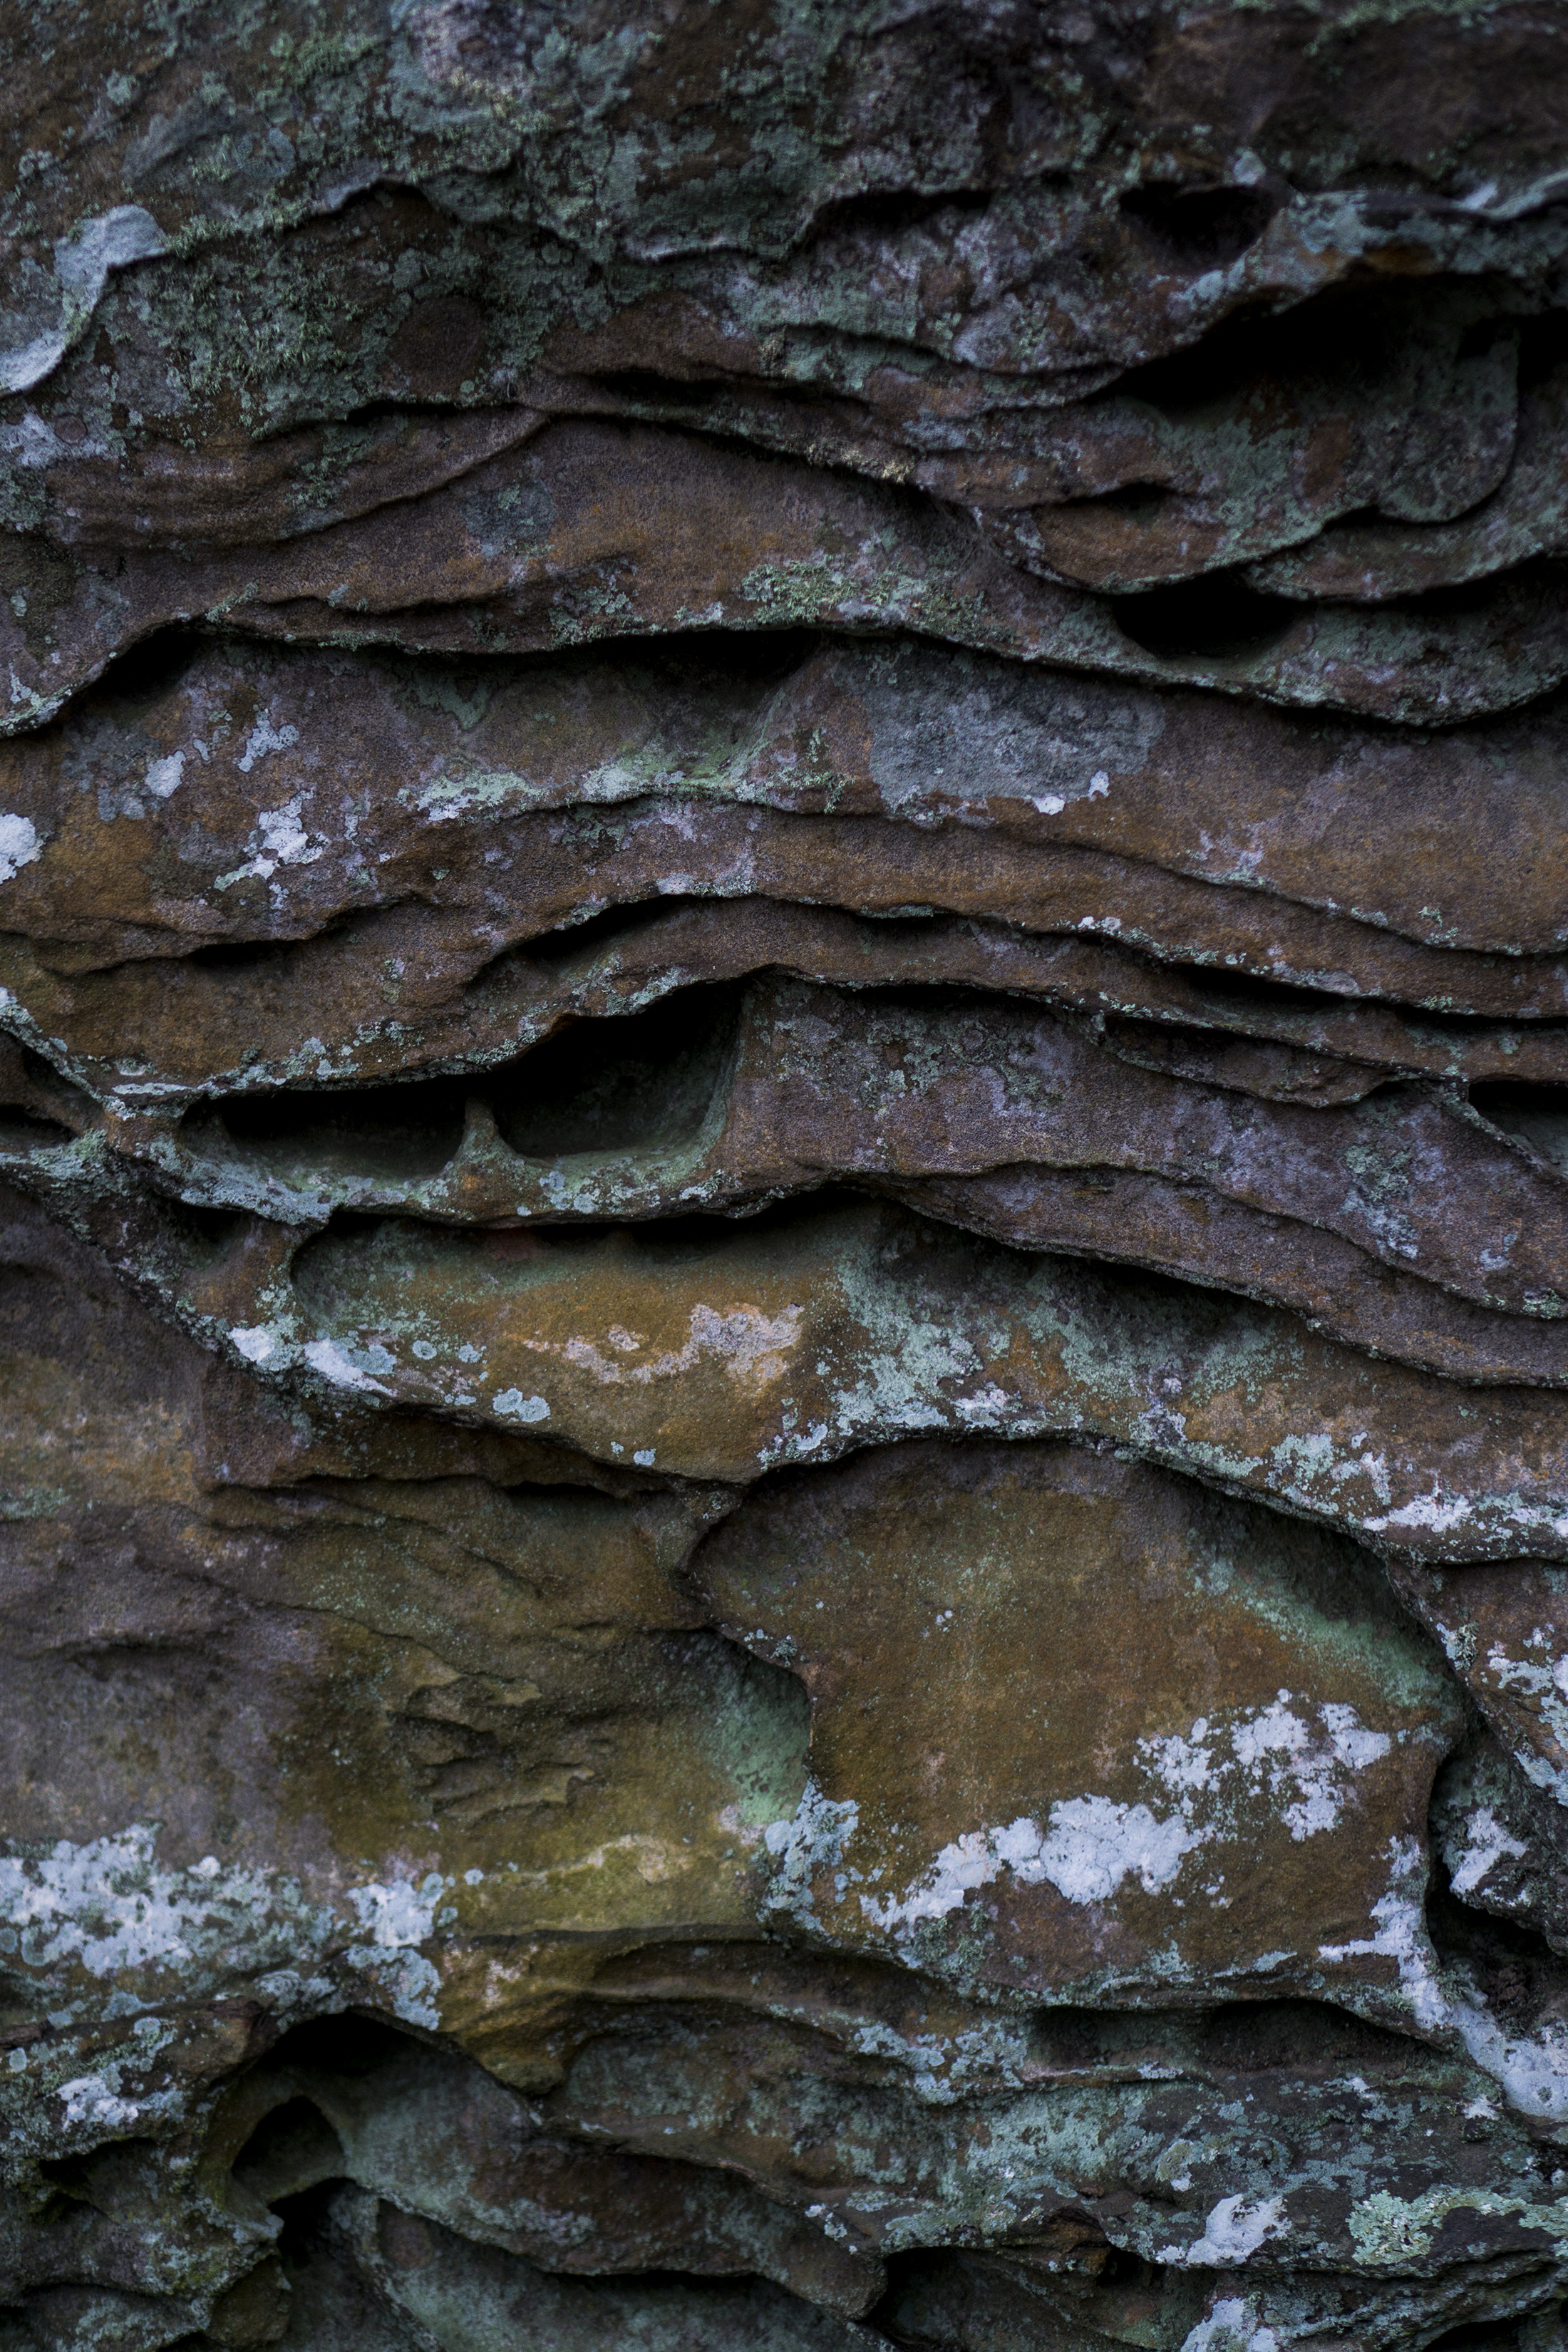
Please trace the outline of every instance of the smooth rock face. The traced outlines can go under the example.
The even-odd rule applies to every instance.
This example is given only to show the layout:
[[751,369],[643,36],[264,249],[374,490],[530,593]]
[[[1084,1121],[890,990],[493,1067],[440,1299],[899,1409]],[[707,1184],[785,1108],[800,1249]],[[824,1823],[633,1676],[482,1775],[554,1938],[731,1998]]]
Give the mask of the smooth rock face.
[[1547,5],[735,0],[309,0],[176,10],[81,5],[0,22],[0,2352],[281,2346],[298,2352],[1563,2352],[1568,2256],[1568,16]]

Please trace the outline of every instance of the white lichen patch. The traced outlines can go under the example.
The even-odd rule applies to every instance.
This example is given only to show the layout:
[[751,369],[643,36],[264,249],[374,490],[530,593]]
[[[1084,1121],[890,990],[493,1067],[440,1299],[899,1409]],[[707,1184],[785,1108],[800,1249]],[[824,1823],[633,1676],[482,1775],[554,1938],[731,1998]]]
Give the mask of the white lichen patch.
[[853,1800],[829,1800],[816,1781],[809,1778],[794,1816],[768,1823],[763,1831],[763,1843],[776,1868],[762,1907],[764,1912],[781,1912],[814,1923],[816,1890],[820,1878],[832,1872],[836,1898],[841,1900],[848,1882],[844,1867],[845,1851],[858,1824],[858,1804]]
[[1415,1837],[1395,1836],[1385,1850],[1390,1876],[1388,1892],[1372,1906],[1373,1936],[1320,1948],[1319,1958],[1334,1965],[1376,1958],[1393,1964],[1405,2013],[1427,2033],[1462,2046],[1474,2063],[1500,2085],[1510,2105],[1522,2114],[1559,2122],[1568,2116],[1568,2030],[1560,2019],[1550,2018],[1532,2033],[1510,2037],[1494,2015],[1466,1965],[1441,1966],[1427,1932],[1425,1915],[1426,1854]]
[[[240,772],[248,773],[259,759],[271,753],[291,748],[299,740],[299,729],[290,722],[277,725],[269,712],[263,712],[253,725],[246,740],[243,751],[236,764]],[[297,815],[299,803],[295,803],[292,809]]]
[[125,2097],[115,2089],[110,2076],[101,2073],[79,2076],[60,2084],[56,2094],[63,2106],[62,2121],[68,2128],[86,2123],[108,2134],[123,2132],[142,2121],[153,2102]]
[[[1485,1667],[1487,1676],[1495,1685],[1524,1700],[1542,1724],[1552,1746],[1568,1753],[1568,1657],[1559,1654],[1556,1636],[1551,1628],[1537,1626],[1523,1639],[1523,1655],[1511,1653],[1497,1641],[1489,1647]],[[1535,1752],[1520,1752],[1519,1762],[1533,1783],[1550,1790],[1560,1801],[1568,1802],[1568,1770],[1554,1765],[1548,1757]]]
[[1188,2245],[1172,2244],[1162,2249],[1156,2258],[1160,2262],[1231,2269],[1243,2263],[1268,2240],[1281,2236],[1287,2230],[1283,2197],[1251,2200],[1237,2192],[1220,2200],[1209,2212],[1202,2235]]
[[373,1980],[394,2013],[407,2021],[432,2029],[439,2028],[439,1977],[435,1964],[416,1948],[434,1935],[438,1909],[451,1882],[432,1872],[416,1886],[410,1881],[375,1882],[349,1889],[348,1897],[359,1918],[363,1940],[349,1947],[346,1957],[350,1963]]
[[594,1340],[576,1335],[555,1350],[543,1342],[529,1342],[531,1346],[558,1353],[568,1363],[606,1387],[646,1386],[689,1373],[706,1361],[716,1362],[737,1385],[750,1393],[767,1389],[785,1376],[789,1356],[799,1338],[804,1307],[791,1304],[773,1317],[751,1303],[736,1303],[721,1308],[702,1303],[689,1312],[688,1338],[679,1349],[665,1349],[637,1360],[624,1347],[625,1333],[614,1337],[615,1352],[609,1355]]
[[266,1324],[247,1327],[231,1327],[228,1336],[232,1344],[248,1361],[258,1364],[267,1361],[275,1352],[279,1343],[277,1336]]
[[151,214],[142,205],[121,205],[80,221],[54,245],[52,280],[31,312],[11,310],[9,319],[33,326],[27,339],[0,349],[0,390],[9,394],[31,389],[51,373],[89,320],[111,271],[166,251],[164,236]]
[[[336,1964],[371,1977],[396,2013],[426,2025],[439,2022],[433,2000],[439,1985],[433,1964],[419,1949],[435,1933],[437,1908],[451,1882],[432,1872],[416,1884],[403,1875],[365,1879],[327,1901],[311,1899],[299,1882],[278,1872],[221,1863],[210,1854],[187,1866],[164,1867],[157,1860],[158,1824],[141,1821],[82,1844],[61,1840],[46,1851],[14,1848],[0,1855],[0,1948],[11,1971],[38,1982],[61,2025],[128,2015],[161,1999],[206,1999],[253,1984],[282,2011],[300,2001],[343,1997],[348,1988],[330,1973]],[[84,2083],[76,2086],[83,2101],[100,2095]]]
[[150,796],[157,800],[168,799],[179,788],[184,779],[184,753],[178,751],[150,761],[145,772],[144,787]]
[[16,813],[0,813],[0,885],[10,881],[23,866],[36,860],[41,853],[42,842],[33,821]]
[[1451,1857],[1450,1877],[1453,1893],[1463,1897],[1470,1895],[1500,1862],[1509,1857],[1523,1859],[1528,1848],[1508,1832],[1489,1807],[1480,1806],[1466,1815],[1463,1822],[1464,1841],[1462,1851]]
[[1319,1730],[1291,1706],[1291,1693],[1281,1689],[1273,1704],[1236,1717],[1227,1727],[1199,1719],[1187,1736],[1140,1741],[1140,1752],[1164,1787],[1182,1797],[1207,1794],[1233,1804],[1262,1797],[1274,1806],[1296,1842],[1335,1827],[1359,1775],[1391,1752],[1391,1735],[1363,1726],[1353,1706],[1331,1700],[1316,1706]]
[[373,1376],[374,1371],[391,1370],[392,1360],[386,1350],[379,1348],[357,1362],[343,1343],[332,1339],[322,1338],[306,1344],[302,1352],[310,1367],[335,1386],[387,1396],[393,1392]]
[[406,1880],[385,1885],[376,1882],[349,1889],[349,1900],[356,1914],[369,1947],[384,1952],[418,1945],[431,1935],[447,1883],[438,1873],[430,1873],[417,1886]]
[[549,1419],[551,1411],[548,1402],[542,1396],[536,1394],[525,1397],[519,1389],[512,1387],[498,1392],[492,1400],[491,1410],[497,1415],[528,1423],[536,1423]]
[[886,1929],[944,1916],[1006,1870],[1019,1885],[1049,1883],[1071,1903],[1090,1904],[1110,1901],[1130,1877],[1151,1894],[1171,1885],[1190,1853],[1249,1830],[1254,1836],[1279,1822],[1297,1843],[1335,1829],[1361,1775],[1392,1750],[1391,1735],[1364,1726],[1351,1706],[1331,1700],[1316,1706],[1317,1729],[1283,1690],[1269,1706],[1237,1711],[1226,1719],[1198,1717],[1186,1734],[1145,1738],[1137,1743],[1136,1763],[1150,1790],[1146,1800],[1118,1802],[1097,1793],[1054,1802],[1045,1823],[1023,1815],[1005,1826],[975,1828],[942,1847],[921,1879],[900,1895],[859,1897],[866,1917]]
[[296,866],[314,863],[326,854],[328,843],[312,838],[301,820],[303,798],[298,795],[277,809],[258,814],[255,831],[247,845],[247,856],[243,863],[214,879],[213,887],[221,891],[250,878],[269,880],[280,866]]
[[[224,1871],[211,1856],[185,1870],[162,1871],[155,1864],[156,1826],[136,1822],[118,1832],[78,1845],[62,1840],[42,1856],[0,1855],[0,1916],[8,1948],[26,1968],[52,1970],[68,1963],[93,1978],[115,1979],[143,1971],[162,1973],[217,1957],[228,1938],[242,1935],[272,1905],[277,1890],[267,1875],[244,1869]],[[285,1903],[293,1911],[295,1890],[289,1890]]]
[[1229,2295],[1217,2298],[1207,2315],[1190,2330],[1181,2347],[1181,2352],[1279,2352],[1280,2339],[1278,2331],[1261,2321],[1253,2305],[1245,2298]]
[[1131,1875],[1150,1893],[1168,1885],[1198,1839],[1178,1814],[1159,1821],[1144,1805],[1116,1804],[1100,1795],[1055,1803],[1047,1829],[1024,1815],[1005,1827],[970,1832],[942,1848],[923,1880],[901,1898],[859,1896],[866,1916],[881,1927],[909,1927],[957,1910],[970,1893],[997,1878],[1005,1867],[1019,1884],[1052,1883],[1070,1902],[1088,1903],[1108,1900]]

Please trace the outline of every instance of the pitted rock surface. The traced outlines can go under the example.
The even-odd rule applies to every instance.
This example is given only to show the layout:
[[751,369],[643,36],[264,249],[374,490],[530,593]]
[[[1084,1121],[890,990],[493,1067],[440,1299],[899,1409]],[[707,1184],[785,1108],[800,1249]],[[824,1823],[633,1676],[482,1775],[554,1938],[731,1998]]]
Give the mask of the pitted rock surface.
[[411,2352],[1563,2352],[1568,2240],[1568,16],[1549,5],[1237,0],[280,0],[266,6],[17,2],[0,16],[0,2348]]

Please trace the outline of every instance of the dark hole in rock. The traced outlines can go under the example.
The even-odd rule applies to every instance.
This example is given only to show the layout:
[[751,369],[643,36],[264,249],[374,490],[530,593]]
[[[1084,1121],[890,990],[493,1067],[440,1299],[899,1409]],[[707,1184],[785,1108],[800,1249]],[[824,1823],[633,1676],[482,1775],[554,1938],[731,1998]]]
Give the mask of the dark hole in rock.
[[1440,1957],[1466,1962],[1490,2009],[1507,2031],[1527,2032],[1544,2005],[1555,2010],[1568,1990],[1568,1970],[1542,1931],[1520,1920],[1476,1909],[1455,1893],[1442,1854],[1434,1848],[1430,1857],[1426,1914],[1428,1934]]
[[819,244],[835,236],[868,230],[882,236],[900,236],[945,214],[977,215],[984,211],[990,200],[988,191],[954,187],[928,194],[906,189],[868,190],[833,201],[816,214],[802,242],[805,245]]
[[355,1240],[378,1234],[386,1223],[403,1222],[395,1219],[390,1221],[374,1213],[353,1211],[335,1211],[329,1223],[328,1231],[337,1236]]
[[29,1047],[20,1048],[20,1065],[23,1082],[35,1097],[46,1098],[52,1109],[57,1108],[63,1122],[76,1132],[90,1119],[97,1107],[88,1092],[59,1074],[44,1056]]
[[424,429],[442,430],[447,421],[447,413],[442,406],[385,394],[348,406],[335,421],[335,427],[340,433],[404,425],[410,433]]
[[1493,318],[1474,322],[1462,332],[1457,347],[1457,356],[1459,361],[1484,356],[1498,343],[1517,335],[1515,321],[1503,318]]
[[1119,205],[1123,215],[1142,226],[1168,255],[1191,267],[1226,267],[1262,236],[1277,207],[1275,199],[1265,191],[1253,187],[1231,185],[1193,190],[1168,183],[1152,182],[1122,194]]
[[1499,1124],[1532,1116],[1568,1117],[1568,1086],[1503,1078],[1478,1081],[1469,1087],[1469,1098],[1476,1108]]
[[1508,1079],[1476,1082],[1469,1089],[1470,1103],[1484,1118],[1530,1148],[1564,1176],[1568,1176],[1568,1086],[1521,1083]]
[[331,2204],[342,2180],[324,2180],[295,2194],[276,2200],[273,2208],[283,2225],[276,2245],[286,2263],[319,2250],[329,2224]]
[[1499,606],[1519,593],[1558,592],[1563,577],[1563,565],[1550,558],[1533,558],[1510,569],[1491,573],[1483,579],[1447,584],[1401,599],[1394,609],[1415,621],[1426,620],[1449,624],[1479,619],[1488,625],[1495,625]]
[[[1563,2340],[1564,2310],[1561,2282],[1545,2264],[1521,2274],[1519,2289],[1506,2298],[1504,2315],[1456,2326],[1433,2340],[1424,2352],[1471,2352],[1471,2347],[1491,2346],[1507,2352],[1507,2347],[1521,2347],[1522,2352],[1554,2352]],[[1542,2178],[1550,2180],[1557,2168],[1555,2155],[1543,2148],[1539,2162]],[[1521,2312],[1516,2306],[1524,2298],[1521,2292],[1539,2280],[1539,2289],[1529,2307]]]
[[1531,2323],[1543,2318],[1557,2324],[1546,2339],[1550,2346],[1561,2342],[1561,2320],[1554,2305],[1547,2302],[1547,2307],[1536,2307],[1517,2319],[1468,2319],[1458,2328],[1445,2328],[1441,2336],[1435,2336],[1424,2352],[1506,2352],[1510,2345],[1539,2342]]
[[344,2193],[343,2183],[335,2183],[305,2192],[276,2208],[283,2226],[276,2249],[290,2291],[291,2312],[285,2344],[315,2352],[428,2352],[434,2337],[398,2315],[355,2263],[334,2220],[333,2205]]
[[1267,1013],[1307,1013],[1321,1016],[1337,1010],[1336,1001],[1318,989],[1214,965],[1184,962],[1173,959],[1169,965],[1150,964],[1153,971],[1172,970],[1189,980],[1217,1005],[1233,1005],[1237,1012]]
[[489,1103],[507,1145],[535,1158],[679,1147],[699,1135],[726,1073],[740,1007],[737,987],[688,988],[638,1013],[575,1021],[558,1035],[500,1068],[470,1076],[413,1079],[356,1088],[269,1089],[195,1107],[184,1122],[184,1139],[196,1150],[281,1176],[340,1175],[412,1183],[439,1175],[458,1150],[469,1098]]
[[278,2069],[319,2070],[339,2075],[356,2076],[371,2074],[406,2049],[411,2036],[378,2018],[349,2011],[339,2011],[308,2020],[283,2034],[268,2053],[268,2065]]
[[1231,2001],[1214,2009],[1203,2022],[1202,2035],[1205,2063],[1243,2074],[1306,2063],[1349,2072],[1398,2062],[1402,2039],[1392,2031],[1362,2019],[1330,2001],[1300,2000],[1271,2001]]
[[364,948],[377,929],[396,925],[414,900],[394,898],[374,907],[347,910],[318,929],[286,938],[244,937],[212,941],[186,951],[181,962],[199,970],[228,972],[265,987],[268,974],[276,968],[282,977],[293,959],[309,956],[324,949]]
[[154,630],[132,644],[106,667],[95,698],[121,698],[134,702],[150,701],[169,690],[196,656],[201,640],[189,629],[174,625]]
[[[1363,284],[1331,288],[1281,316],[1270,317],[1244,303],[1190,346],[1167,352],[1130,371],[1118,382],[1117,397],[1147,401],[1169,415],[1195,424],[1215,404],[1226,404],[1242,388],[1273,384],[1289,406],[1303,379],[1335,383],[1345,400],[1359,400],[1407,341],[1413,324],[1407,297],[1395,288]],[[1568,341],[1550,319],[1541,322],[1536,376],[1548,373],[1568,348]],[[1445,288],[1434,285],[1430,299],[1440,305]],[[1512,321],[1499,320],[1503,332],[1510,330]]]
[[681,408],[731,388],[734,380],[710,369],[694,370],[689,376],[670,374],[651,369],[629,367],[598,371],[595,380],[608,390],[626,399],[653,405],[672,404]]
[[1533,388],[1568,361],[1568,313],[1553,311],[1509,322],[1519,333],[1518,383],[1521,394]]
[[240,940],[215,942],[194,950],[182,961],[198,969],[258,972],[294,953],[301,942],[291,940],[281,941]]
[[209,1149],[224,1140],[250,1165],[282,1174],[309,1170],[413,1181],[440,1174],[462,1140],[465,1099],[475,1088],[468,1079],[435,1078],[337,1090],[279,1089],[227,1097],[216,1112],[204,1108],[190,1115],[185,1130],[191,1142]]
[[289,2100],[265,2116],[232,2167],[235,2179],[264,2205],[271,2205],[327,2180],[344,2176],[347,2159],[338,2135],[312,2101],[301,2096]]
[[725,1074],[738,1013],[739,993],[730,987],[686,989],[637,1014],[577,1023],[510,1067],[485,1089],[493,1104],[500,1131],[511,1149],[531,1157],[678,1147],[699,1135]]
[[1134,644],[1162,658],[1206,661],[1236,661],[1257,656],[1276,645],[1300,614],[1301,608],[1287,599],[1253,591],[1233,572],[1219,572],[1112,600],[1111,608],[1119,626]]
[[931,2352],[978,2352],[1039,2345],[1179,2344],[1198,2314],[1204,2291],[1198,2282],[1107,2242],[1100,2231],[1085,2218],[1058,2215],[1038,2240],[978,2249],[935,2248],[893,2258],[889,2292],[870,2314],[871,2324],[897,2343],[931,2347]]
[[39,2162],[38,2172],[65,2200],[112,2211],[116,2199],[135,2178],[150,2156],[156,2157],[156,2143],[145,2138],[132,2137],[80,2153]]
[[47,1148],[72,1141],[76,1131],[62,1122],[0,1104],[0,1151],[20,1151]]
[[1158,357],[1128,373],[1118,385],[1119,395],[1147,401],[1171,416],[1185,417],[1234,393],[1237,386],[1264,373],[1278,373],[1292,355],[1279,347],[1296,327],[1294,319],[1279,321],[1261,320],[1245,316],[1224,320],[1192,345]]
[[1151,2262],[1126,2249],[1112,2245],[1108,2249],[1099,2268],[1099,2278],[1103,2284],[1135,2284],[1148,2286],[1155,2285],[1163,2275],[1163,2266]]
[[89,1095],[60,1076],[39,1053],[0,1036],[0,1150],[21,1150],[53,1146],[70,1141],[87,1127],[96,1108]]
[[1447,2330],[1432,2340],[1425,2348],[1425,2352],[1487,2352],[1487,2347],[1510,2346],[1518,2340],[1518,2326],[1493,2320],[1479,2320],[1460,2325]]
[[633,900],[608,908],[581,921],[563,924],[534,936],[518,949],[508,949],[479,974],[482,981],[520,958],[548,962],[563,961],[622,936],[633,933],[671,914],[712,903],[698,898],[670,897]]
[[1136,521],[1147,520],[1164,509],[1172,494],[1161,485],[1145,481],[1131,481],[1093,499],[1071,502],[1064,511],[1085,514],[1094,510],[1108,510],[1124,515]]
[[184,1230],[192,1256],[199,1263],[209,1263],[225,1253],[253,1221],[246,1211],[203,1204],[181,1203],[177,1218]]

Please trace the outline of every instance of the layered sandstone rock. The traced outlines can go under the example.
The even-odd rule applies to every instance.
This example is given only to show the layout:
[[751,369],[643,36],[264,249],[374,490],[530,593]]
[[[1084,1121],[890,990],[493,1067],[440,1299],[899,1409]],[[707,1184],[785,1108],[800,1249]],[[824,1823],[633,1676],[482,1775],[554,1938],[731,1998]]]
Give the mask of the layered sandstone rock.
[[332,0],[171,13],[133,4],[6,18],[0,389],[0,1518],[5,1836],[0,1851],[0,2346],[373,2352],[1558,2352],[1568,2286],[1568,22],[1550,7],[1130,1],[713,8],[707,0]]

